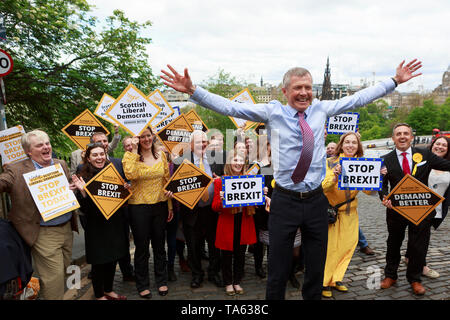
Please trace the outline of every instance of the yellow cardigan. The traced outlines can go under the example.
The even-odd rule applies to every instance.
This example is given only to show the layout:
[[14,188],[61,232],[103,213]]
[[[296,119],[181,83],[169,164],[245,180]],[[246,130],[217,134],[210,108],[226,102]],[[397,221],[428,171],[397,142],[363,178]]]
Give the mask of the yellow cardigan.
[[163,188],[164,186],[170,178],[170,174],[166,157],[164,152],[158,153],[162,160],[150,166],[140,161],[140,156],[141,155],[129,152],[125,152],[122,162],[125,175],[131,182],[131,187],[132,195],[127,203],[132,204],[154,204],[163,201],[168,201],[169,210],[172,210],[172,202],[164,194]]

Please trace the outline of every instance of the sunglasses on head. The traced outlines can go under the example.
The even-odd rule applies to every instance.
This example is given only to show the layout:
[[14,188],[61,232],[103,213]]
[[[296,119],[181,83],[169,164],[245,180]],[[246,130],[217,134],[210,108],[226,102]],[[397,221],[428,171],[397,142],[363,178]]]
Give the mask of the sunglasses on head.
[[96,142],[94,143],[90,143],[86,145],[86,150],[87,148],[96,147],[102,147],[103,149],[103,144],[100,142]]

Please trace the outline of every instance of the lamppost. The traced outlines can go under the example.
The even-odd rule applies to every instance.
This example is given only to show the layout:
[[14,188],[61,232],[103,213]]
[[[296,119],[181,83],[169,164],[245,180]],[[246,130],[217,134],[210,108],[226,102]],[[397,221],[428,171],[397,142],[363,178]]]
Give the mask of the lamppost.
[[416,141],[416,137],[417,139],[416,135],[416,131],[414,128],[412,131],[414,139],[413,140],[413,147],[415,147]]

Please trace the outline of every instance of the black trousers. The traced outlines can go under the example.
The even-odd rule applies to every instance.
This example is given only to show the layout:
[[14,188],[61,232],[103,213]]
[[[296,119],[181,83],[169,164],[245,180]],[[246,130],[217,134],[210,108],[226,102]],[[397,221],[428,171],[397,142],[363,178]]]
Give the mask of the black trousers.
[[405,236],[406,229],[408,226],[408,236],[407,251],[409,260],[406,272],[407,282],[421,282],[421,277],[423,268],[426,264],[426,257],[429,245],[432,216],[427,217],[417,226],[410,222],[405,218],[396,212],[387,211],[386,217],[388,232],[386,260],[385,276],[396,280],[398,277],[397,272],[401,258],[400,249]]
[[326,258],[328,234],[328,217],[327,213],[328,201],[323,192],[306,199],[302,199],[283,193],[275,188],[272,195],[271,209],[269,216],[269,239],[270,245],[268,265],[268,277],[266,293],[266,300],[284,300],[287,281],[291,271],[294,239],[299,226],[301,230],[302,240],[302,248],[305,258],[305,272],[302,293],[304,300],[320,300],[323,283],[323,277]]
[[240,212],[235,214],[234,219],[233,246],[233,251],[221,250],[221,259],[223,281],[225,285],[235,284],[234,285],[240,284],[244,273],[245,258],[245,254],[247,245],[240,245],[241,231],[242,216],[242,212]]
[[168,215],[168,211],[167,202],[159,202],[159,203],[148,205],[144,204],[136,205],[129,205],[130,225],[133,235],[135,246],[134,262],[136,281],[136,285],[138,292],[150,289],[150,286],[148,262],[150,257],[149,246],[151,241],[153,252],[155,280],[157,288],[167,285],[167,267],[165,247],[165,232]]
[[104,264],[92,264],[92,284],[94,292],[96,298],[100,298],[103,297],[105,292],[113,292],[113,286],[114,278],[116,267],[116,262],[112,262]]
[[211,206],[207,206],[205,207],[196,207],[194,213],[187,213],[190,214],[197,214],[197,217],[193,225],[183,222],[183,229],[187,247],[188,249],[188,257],[192,273],[192,278],[201,282],[204,276],[204,272],[202,268],[202,251],[204,247],[204,239],[206,238],[208,249],[209,259],[208,276],[211,277],[219,274],[220,266],[220,251],[215,246],[215,240],[218,216],[217,218],[217,213],[212,210]]

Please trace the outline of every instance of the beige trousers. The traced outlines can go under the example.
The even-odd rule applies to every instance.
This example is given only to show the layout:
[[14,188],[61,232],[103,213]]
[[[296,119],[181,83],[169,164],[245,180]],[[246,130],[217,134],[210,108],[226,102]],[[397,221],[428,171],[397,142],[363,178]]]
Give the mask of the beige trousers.
[[39,276],[40,282],[40,291],[39,295],[41,299],[48,300],[62,300],[64,295],[65,287],[65,274],[68,266],[70,265],[72,256],[73,235],[71,227],[70,221],[63,226],[51,227],[41,227],[39,233],[38,239],[33,246],[31,251],[35,270]]

